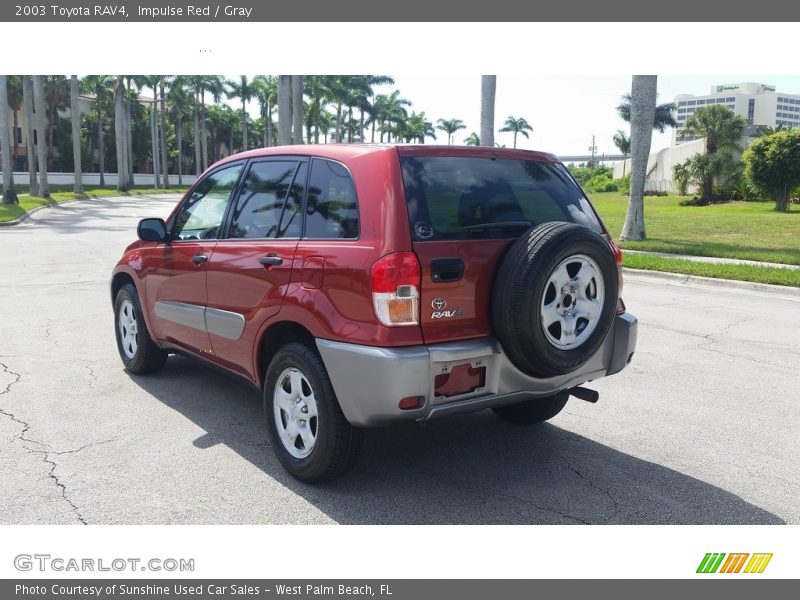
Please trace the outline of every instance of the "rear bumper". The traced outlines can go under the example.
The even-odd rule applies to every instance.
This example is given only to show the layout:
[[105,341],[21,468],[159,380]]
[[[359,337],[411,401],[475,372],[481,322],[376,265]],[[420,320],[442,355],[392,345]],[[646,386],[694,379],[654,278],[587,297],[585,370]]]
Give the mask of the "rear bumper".
[[[422,420],[549,396],[592,380],[619,372],[628,364],[635,350],[637,338],[637,319],[632,315],[626,313],[617,316],[611,330],[599,350],[581,367],[572,373],[548,378],[533,378],[518,370],[507,358],[496,339],[492,337],[460,342],[401,348],[381,348],[317,339],[316,343],[326,367],[344,415],[352,425],[370,427],[406,420]],[[436,396],[434,382],[436,375],[447,373],[454,367],[463,364],[486,368],[485,385],[469,393],[448,397]],[[420,407],[403,411],[398,405],[401,399],[414,396],[422,398]]]

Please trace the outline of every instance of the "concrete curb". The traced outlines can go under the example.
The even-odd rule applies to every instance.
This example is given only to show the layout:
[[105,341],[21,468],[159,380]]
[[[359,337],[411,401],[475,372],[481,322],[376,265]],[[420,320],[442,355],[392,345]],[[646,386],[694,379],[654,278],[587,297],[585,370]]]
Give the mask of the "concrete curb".
[[674,259],[700,263],[713,264],[725,264],[787,269],[792,270],[800,270],[800,265],[797,265],[740,259],[686,255],[682,255],[671,253],[644,251],[624,249],[623,255],[628,254],[657,257],[657,258]]
[[728,289],[733,291],[766,293],[775,296],[779,296],[789,299],[800,299],[800,288],[735,280],[721,279],[657,271],[652,271],[623,267],[623,273],[628,280],[696,287],[701,287],[719,289]]

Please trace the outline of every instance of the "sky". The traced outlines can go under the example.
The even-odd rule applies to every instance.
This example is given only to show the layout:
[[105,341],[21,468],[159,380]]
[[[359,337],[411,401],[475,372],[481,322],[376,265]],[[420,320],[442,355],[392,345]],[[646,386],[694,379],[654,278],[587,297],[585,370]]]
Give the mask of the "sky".
[[[611,139],[619,128],[629,134],[629,125],[619,118],[616,109],[622,95],[630,91],[631,77],[619,75],[597,76],[584,75],[562,76],[519,75],[497,75],[495,122],[498,131],[508,116],[524,117],[534,129],[528,139],[518,135],[517,144],[519,148],[546,151],[560,156],[589,154],[593,134],[598,154],[619,154]],[[426,113],[427,118],[435,124],[438,119],[460,118],[467,127],[454,135],[454,143],[462,144],[469,133],[480,131],[480,75],[423,75],[385,72],[394,78],[395,85],[375,86],[375,93],[387,94],[397,88],[403,97],[413,102],[409,110]],[[678,94],[708,94],[713,84],[755,82],[775,85],[778,92],[800,94],[800,76],[744,75],[695,75],[687,76],[665,75],[658,78],[658,103],[672,102]],[[653,132],[652,151],[670,146],[671,131],[661,134]],[[494,142],[512,147],[513,134],[496,132]],[[258,104],[254,102],[247,108],[254,118],[258,116]],[[436,143],[447,143],[447,134],[438,130]],[[239,109],[238,99],[231,104]]]

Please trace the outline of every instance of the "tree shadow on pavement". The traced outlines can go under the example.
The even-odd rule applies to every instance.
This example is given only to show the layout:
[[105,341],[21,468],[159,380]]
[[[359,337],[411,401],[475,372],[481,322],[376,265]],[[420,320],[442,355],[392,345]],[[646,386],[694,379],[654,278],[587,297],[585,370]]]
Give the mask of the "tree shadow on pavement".
[[185,416],[206,432],[193,442],[197,448],[209,448],[221,443],[341,524],[567,524],[571,523],[648,524],[781,524],[785,521],[729,492],[669,468],[634,457],[551,424],[529,427],[511,426],[487,411],[418,425],[414,423],[367,431],[364,447],[355,468],[339,480],[315,486],[298,483],[283,470],[269,447],[260,394],[250,387],[187,358],[172,355],[161,373],[152,377],[130,376],[133,381],[161,402]]

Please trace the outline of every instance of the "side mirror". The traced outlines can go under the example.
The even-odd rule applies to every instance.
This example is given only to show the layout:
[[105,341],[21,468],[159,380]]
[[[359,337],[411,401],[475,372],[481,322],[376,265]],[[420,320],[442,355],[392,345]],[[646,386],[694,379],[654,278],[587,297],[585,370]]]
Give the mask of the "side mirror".
[[165,221],[160,218],[147,218],[140,221],[137,228],[137,233],[140,240],[152,242],[167,242],[167,233]]

